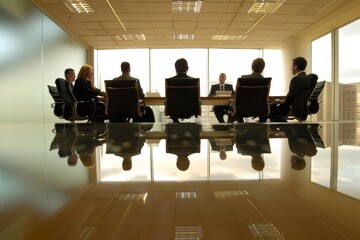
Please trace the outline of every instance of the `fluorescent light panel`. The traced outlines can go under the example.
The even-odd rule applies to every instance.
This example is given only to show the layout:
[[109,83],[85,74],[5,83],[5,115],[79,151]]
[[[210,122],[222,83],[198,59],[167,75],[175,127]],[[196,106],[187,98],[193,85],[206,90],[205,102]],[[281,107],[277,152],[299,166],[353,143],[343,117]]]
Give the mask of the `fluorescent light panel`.
[[268,11],[270,11],[270,13],[274,13],[286,0],[255,0],[254,4],[252,6],[249,10],[248,13],[258,13],[262,14]]
[[212,40],[217,40],[227,41],[234,40],[232,41],[241,40],[245,40],[247,36],[248,35],[213,35]]
[[199,13],[201,8],[202,2],[204,1],[200,0],[173,0],[172,3],[172,12],[175,13]]
[[129,34],[124,34],[120,35],[116,35],[117,38],[122,41],[124,40],[125,41],[136,41],[134,40],[146,41],[146,38],[144,34],[137,34],[133,35]]
[[174,34],[174,40],[193,40],[194,38],[194,34]]
[[94,11],[94,10],[86,0],[64,0],[63,3],[71,10],[69,11],[80,13],[93,13]]

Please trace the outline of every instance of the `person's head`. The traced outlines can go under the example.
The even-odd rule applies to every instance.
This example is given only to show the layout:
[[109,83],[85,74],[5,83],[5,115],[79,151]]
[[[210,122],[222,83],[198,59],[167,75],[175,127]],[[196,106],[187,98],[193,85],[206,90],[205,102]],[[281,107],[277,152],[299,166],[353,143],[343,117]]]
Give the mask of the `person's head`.
[[226,80],[226,74],[224,73],[220,73],[219,78],[219,82],[222,86],[225,82]]
[[176,74],[177,73],[187,73],[188,69],[188,64],[186,59],[182,58],[178,59],[175,63]]
[[221,150],[220,149],[219,156],[221,160],[226,160],[227,156],[226,151],[225,150]]
[[124,62],[121,63],[121,69],[122,73],[130,73],[130,63],[124,61]]
[[87,64],[86,64],[82,66],[78,73],[77,78],[81,78],[86,80],[90,80],[91,79],[93,74],[93,70],[92,66],[91,66]]
[[251,164],[253,169],[257,171],[262,171],[264,169],[265,165],[265,163],[263,157],[262,158],[261,154],[255,154],[257,155],[252,155]]
[[124,171],[128,171],[132,169],[132,162],[131,157],[124,157],[122,164],[122,167]]
[[298,72],[305,71],[307,64],[307,60],[305,58],[301,57],[296,57],[298,58],[294,58],[292,64],[292,74],[294,75],[298,73]]
[[69,166],[73,166],[77,165],[78,157],[78,156],[74,151],[68,158],[67,162]]
[[176,164],[177,168],[182,171],[186,171],[189,167],[190,163],[188,156],[178,156]]
[[252,64],[251,68],[252,66],[252,71],[258,73],[262,73],[265,67],[265,61],[261,58],[257,58],[253,60]]
[[292,155],[290,159],[291,167],[292,169],[297,170],[299,171],[304,169],[306,167],[306,163],[304,158],[296,155]]
[[95,151],[93,150],[89,152],[85,152],[79,153],[79,157],[84,166],[88,168],[92,168],[95,165],[96,159]]
[[70,82],[74,82],[76,78],[75,71],[75,70],[71,68],[67,68],[64,72],[65,79]]

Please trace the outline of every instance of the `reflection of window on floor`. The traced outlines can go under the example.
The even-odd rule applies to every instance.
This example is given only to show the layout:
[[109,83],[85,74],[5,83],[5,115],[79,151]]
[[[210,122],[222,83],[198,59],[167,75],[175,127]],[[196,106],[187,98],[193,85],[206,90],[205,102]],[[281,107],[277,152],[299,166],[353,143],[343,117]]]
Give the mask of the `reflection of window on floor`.
[[249,225],[249,229],[253,237],[253,239],[268,239],[277,240],[284,239],[284,237],[282,235],[276,228],[273,224],[269,223],[267,224],[253,224]]
[[175,240],[193,240],[202,239],[203,237],[202,230],[200,226],[175,226]]
[[214,194],[217,199],[224,198],[232,197],[249,196],[249,193],[245,190],[234,190],[232,191],[215,191]]
[[197,192],[176,192],[176,198],[179,199],[195,199],[197,198],[196,193]]

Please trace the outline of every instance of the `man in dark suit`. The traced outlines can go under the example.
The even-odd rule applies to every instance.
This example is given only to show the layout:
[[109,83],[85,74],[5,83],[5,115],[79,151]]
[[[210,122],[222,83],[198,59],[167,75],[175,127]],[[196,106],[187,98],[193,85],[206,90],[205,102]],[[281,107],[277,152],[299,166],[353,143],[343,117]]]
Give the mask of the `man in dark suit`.
[[[217,84],[212,85],[211,88],[210,92],[208,96],[210,97],[212,96],[216,96],[216,91],[232,91],[232,94],[234,94],[233,86],[230,84],[225,84],[226,79],[226,75],[225,73],[221,73],[219,76],[219,83]],[[216,117],[219,123],[224,123],[224,115],[229,113],[230,109],[230,106],[226,105],[222,106],[213,106],[213,110]]]
[[[117,81],[118,80],[133,80],[137,81],[139,90],[139,95],[140,99],[144,99],[145,95],[141,86],[139,79],[135,78],[130,75],[130,64],[131,63],[123,61],[120,66],[121,68],[122,75],[113,79],[113,80]],[[142,116],[140,117],[133,118],[133,122],[155,122],[155,119],[153,111],[151,107],[147,106],[145,106],[145,110]],[[122,122],[130,120],[128,119],[120,119],[118,118],[116,119],[113,118],[109,120],[112,122]]]
[[305,90],[311,88],[311,81],[305,71],[307,64],[307,60],[302,57],[297,57],[293,59],[291,71],[294,76],[291,80],[289,85],[289,89],[288,93],[282,103],[285,104],[273,104],[269,107],[271,108],[270,113],[271,121],[287,121],[277,117],[271,117],[275,112],[277,116],[286,116],[288,109],[283,107],[287,105],[293,106],[295,100],[301,90]]
[[[183,58],[179,58],[175,63],[175,66],[176,74],[178,74],[173,77],[172,77],[168,79],[185,78],[194,78],[187,75],[188,69],[189,69],[187,60]],[[179,119],[175,117],[170,116],[174,123],[179,123]]]

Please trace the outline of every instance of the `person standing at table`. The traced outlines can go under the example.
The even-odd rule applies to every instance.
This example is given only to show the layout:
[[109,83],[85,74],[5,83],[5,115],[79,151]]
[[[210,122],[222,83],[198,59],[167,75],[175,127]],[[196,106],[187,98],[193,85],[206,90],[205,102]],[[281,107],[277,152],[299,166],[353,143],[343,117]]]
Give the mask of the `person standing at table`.
[[[93,85],[92,77],[93,79],[93,70],[92,66],[86,64],[81,67],[81,68],[79,72],[75,81],[74,90],[73,88],[73,93],[75,97],[78,101],[89,101],[93,100],[98,96],[105,96],[105,93],[100,90]],[[105,104],[102,102],[96,101],[95,115],[105,115]],[[81,112],[87,115],[92,115],[93,113],[93,107],[89,105],[90,106],[84,106],[84,104],[81,104]]]
[[[225,83],[226,79],[226,74],[224,73],[220,73],[219,78],[219,83],[217,84],[212,85],[211,88],[210,92],[208,96],[210,97],[212,96],[216,96],[216,91],[231,91],[233,96],[234,92],[233,87],[231,84],[227,84]],[[231,107],[228,105],[215,105],[217,106],[213,106],[213,110],[216,117],[219,123],[225,123],[224,118],[223,118],[225,114],[229,114],[230,110],[231,112]]]
[[75,70],[71,68],[67,68],[66,70],[65,68],[64,75],[67,82],[68,80],[69,84],[69,88],[71,92],[73,92],[74,84],[76,77]]
[[[133,80],[137,81],[138,84],[139,94],[140,99],[144,99],[145,95],[144,96],[143,90],[140,83],[139,79],[132,77],[131,78],[130,72],[131,68],[130,67],[130,63],[125,61],[120,64],[122,75],[119,76],[119,77],[112,79],[116,81],[119,80]],[[148,106],[145,106],[145,110],[141,117],[134,118],[133,121],[134,122],[155,122],[155,119],[154,114],[152,108]],[[119,120],[122,121],[124,120]]]
[[[183,58],[179,58],[181,59],[176,60],[175,65],[176,75],[173,77],[172,77],[168,79],[185,78],[194,78],[187,75],[188,69],[189,69],[187,60]],[[179,119],[175,117],[170,116],[174,123],[179,123]]]

